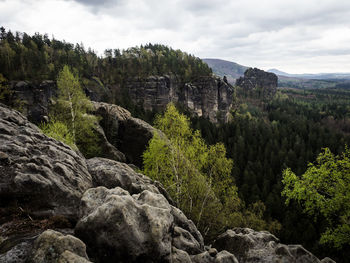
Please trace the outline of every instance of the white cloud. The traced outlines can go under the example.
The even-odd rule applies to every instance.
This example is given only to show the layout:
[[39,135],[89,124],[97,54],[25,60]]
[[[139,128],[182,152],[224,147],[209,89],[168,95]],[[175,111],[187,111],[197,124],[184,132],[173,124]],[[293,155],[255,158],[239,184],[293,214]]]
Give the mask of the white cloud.
[[73,43],[83,42],[85,46],[98,50],[101,55],[105,48],[125,48],[150,42],[170,45],[200,57],[209,57],[226,59],[250,66],[256,66],[266,69],[274,67],[292,73],[328,71],[333,72],[350,72],[350,1],[334,0],[238,0],[232,1],[214,0],[101,0],[0,0],[0,24],[13,31],[23,31],[31,34],[35,32],[46,33]]

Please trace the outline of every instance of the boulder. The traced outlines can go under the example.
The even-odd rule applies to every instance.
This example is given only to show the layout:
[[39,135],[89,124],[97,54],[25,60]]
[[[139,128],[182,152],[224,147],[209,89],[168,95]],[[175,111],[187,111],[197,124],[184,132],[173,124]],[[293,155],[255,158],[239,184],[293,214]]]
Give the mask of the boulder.
[[84,243],[76,237],[69,235],[65,235],[59,232],[52,230],[46,230],[35,240],[33,249],[30,257],[29,258],[29,263],[55,263],[57,262],[62,263],[66,262],[77,263],[85,263],[89,262],[86,252],[86,247]]
[[[236,228],[232,230],[228,230],[217,238],[213,245],[213,246],[219,250],[226,250],[236,256],[239,262],[244,262],[248,263],[259,262],[263,263],[274,262],[295,263],[293,262],[304,263],[317,263],[321,262],[319,259],[300,245],[286,245],[279,243],[279,240],[272,234],[266,231],[262,231],[258,232],[248,228]],[[333,262],[331,261],[326,261],[329,259],[324,259],[324,262]]]
[[40,216],[63,215],[69,218],[76,218],[76,212],[79,206],[81,196],[86,190],[92,186],[92,179],[87,169],[86,162],[82,155],[61,142],[48,137],[41,133],[40,129],[29,122],[23,115],[16,111],[10,109],[3,105],[0,106],[0,212],[6,208],[13,209],[13,204],[23,209],[32,216]]
[[93,102],[95,114],[101,117],[100,125],[101,125],[109,142],[118,149],[125,154],[127,161],[138,166],[142,166],[142,154],[146,149],[148,142],[153,136],[155,129],[147,123],[131,116],[130,112],[119,106],[100,102]]
[[131,194],[136,194],[140,193],[145,190],[159,194],[160,193],[164,195],[170,203],[174,203],[173,202],[170,197],[167,193],[159,183],[155,183],[149,178],[140,173],[135,172],[130,166],[124,163],[119,162],[103,158],[95,157],[87,160],[88,169],[92,177],[94,187],[101,186],[111,189],[111,188],[120,187],[127,191]]
[[[17,243],[17,239],[12,246],[11,242],[2,241],[0,239],[0,262],[3,263],[25,263],[31,252],[33,245],[33,241],[32,239],[28,239],[26,240],[22,240],[18,242]],[[6,249],[6,243],[10,245],[9,249]]]
[[132,195],[127,191],[119,187],[108,189],[105,187],[101,186],[87,190],[82,198],[80,211],[81,217],[75,229],[75,234],[87,244],[89,256],[97,262],[114,262],[118,261],[123,262],[190,262],[190,256],[204,251],[203,238],[195,227],[192,221],[188,220],[181,211],[169,204],[168,200],[161,194],[147,190]]
[[98,139],[100,143],[101,151],[101,153],[99,157],[102,157],[107,158],[113,160],[124,162],[126,161],[126,159],[125,155],[121,152],[114,146],[108,141],[105,135],[103,128],[98,124],[96,126],[95,132],[97,135]]
[[75,234],[87,244],[92,257],[97,262],[159,262],[163,260],[171,254],[171,231],[173,220],[169,203],[162,195],[153,193],[146,190],[139,194],[131,196],[128,192],[119,187],[112,189],[108,189],[104,187],[98,187],[87,190],[82,199],[81,213],[82,217],[79,221],[75,229]]
[[195,263],[238,263],[238,262],[235,256],[232,254],[224,250],[214,255],[211,254],[207,251],[203,252],[203,253],[192,256],[191,257],[192,262]]

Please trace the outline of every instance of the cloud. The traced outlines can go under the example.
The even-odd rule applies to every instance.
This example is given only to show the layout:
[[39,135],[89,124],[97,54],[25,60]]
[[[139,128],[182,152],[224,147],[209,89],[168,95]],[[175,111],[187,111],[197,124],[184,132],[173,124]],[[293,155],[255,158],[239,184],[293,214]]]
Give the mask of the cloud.
[[14,31],[24,31],[31,34],[35,32],[46,33],[73,43],[83,42],[85,46],[98,50],[101,55],[106,48],[125,48],[150,42],[165,44],[201,57],[221,58],[237,62],[244,65],[261,67],[266,69],[274,67],[293,72],[317,72],[318,70],[350,72],[350,1],[335,0],[237,0],[233,1],[215,0],[98,0],[0,0],[0,24]]

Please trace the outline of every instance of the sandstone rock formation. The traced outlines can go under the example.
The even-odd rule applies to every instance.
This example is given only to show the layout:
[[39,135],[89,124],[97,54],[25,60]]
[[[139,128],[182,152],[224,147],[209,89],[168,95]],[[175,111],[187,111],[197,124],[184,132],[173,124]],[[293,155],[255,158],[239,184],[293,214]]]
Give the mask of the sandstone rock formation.
[[35,240],[33,249],[29,259],[29,263],[55,263],[57,262],[62,263],[67,262],[86,263],[90,262],[86,253],[86,247],[84,243],[76,237],[69,235],[64,235],[59,232],[51,230],[46,230]]
[[197,116],[202,116],[215,123],[219,121],[227,122],[230,107],[232,102],[233,87],[220,79],[221,78],[209,77],[203,77],[189,83],[184,84],[177,80],[175,76],[152,76],[145,79],[131,79],[127,81],[126,88],[131,99],[134,103],[143,105],[143,108],[147,110],[163,110],[169,102],[174,102],[182,104],[184,106]]
[[16,83],[12,83],[12,89],[14,93],[15,98],[21,102],[21,106],[22,110],[31,122],[38,123],[42,122],[44,120],[44,116],[48,116],[48,108],[51,102],[52,97],[56,96],[57,92],[57,87],[55,81],[43,81],[41,84],[37,85],[23,81],[20,81]]
[[20,207],[27,209],[30,214],[38,216],[49,215],[64,215],[68,217],[76,217],[75,212],[79,205],[81,196],[86,190],[92,186],[92,182],[91,175],[88,173],[85,160],[81,155],[62,143],[46,136],[35,126],[19,113],[0,104],[0,202],[1,208],[14,202]]
[[255,68],[250,68],[245,71],[244,76],[236,80],[236,85],[242,88],[246,91],[254,91],[258,93],[259,97],[264,98],[270,98],[274,96],[277,90],[278,78],[274,73],[266,72],[262,70]]
[[126,190],[131,194],[136,194],[140,193],[145,190],[147,190],[154,193],[161,194],[173,205],[173,202],[168,194],[159,182],[154,182],[149,178],[141,174],[134,171],[129,165],[115,161],[103,158],[95,158],[97,157],[87,160],[87,163],[89,171],[92,176],[93,182],[94,187],[103,186],[109,189],[117,187],[121,187],[122,189]]
[[257,262],[265,263],[274,262],[295,263],[293,262],[304,263],[335,262],[327,258],[321,261],[315,256],[305,249],[300,245],[285,245],[280,243],[278,238],[266,231],[262,231],[258,232],[248,228],[236,228],[232,230],[228,230],[217,238],[213,245],[213,246],[219,250],[223,250],[224,249],[234,254],[240,262],[250,263]]
[[132,117],[129,111],[128,111],[123,108],[116,105],[98,102],[93,102],[95,110],[95,114],[102,118],[100,124],[105,132],[108,141],[119,150],[125,154],[127,161],[138,166],[142,166],[142,154],[145,150],[148,144],[148,141],[152,138],[155,129],[147,123],[139,119]]

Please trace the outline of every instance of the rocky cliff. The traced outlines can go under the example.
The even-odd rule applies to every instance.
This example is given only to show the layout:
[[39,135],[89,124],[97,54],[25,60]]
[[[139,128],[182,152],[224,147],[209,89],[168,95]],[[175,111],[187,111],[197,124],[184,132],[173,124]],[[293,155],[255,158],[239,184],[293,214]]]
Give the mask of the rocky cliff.
[[221,78],[209,77],[202,77],[190,83],[184,84],[178,80],[175,76],[154,76],[144,79],[131,79],[127,82],[126,87],[127,92],[133,102],[144,106],[142,107],[147,110],[163,110],[169,102],[174,102],[182,104],[184,106],[191,112],[198,116],[202,116],[215,123],[220,121],[223,122],[227,121],[232,100],[233,92],[233,87],[220,79]]
[[[174,204],[161,184],[133,170],[131,166],[121,162],[104,158],[93,158],[87,160],[66,145],[42,134],[38,128],[27,120],[23,115],[0,104],[0,262],[15,263],[40,263],[137,262],[161,262],[216,263],[257,262],[317,262],[321,261],[300,246],[287,246],[279,243],[277,238],[266,232],[258,232],[248,229],[238,229],[230,230],[218,237],[213,246],[205,246],[202,236],[192,221],[188,219]],[[102,108],[108,112],[107,116],[115,120],[131,119],[136,130],[141,131],[145,129],[144,123],[132,118],[124,109],[112,105],[98,104],[96,110]],[[334,262],[329,259],[325,259],[320,262]]]
[[[130,79],[126,82],[125,87],[127,94],[134,103],[140,105],[146,110],[164,110],[166,106],[169,102],[174,102],[182,105],[195,115],[204,117],[215,123],[227,121],[232,101],[233,91],[233,87],[220,79],[215,77],[202,77],[190,83],[185,84],[179,81],[174,75],[170,76],[152,76],[145,79]],[[52,97],[57,94],[57,89],[56,84],[52,81],[45,81],[38,85],[22,81],[12,83],[12,89],[15,94],[15,98],[22,102],[21,107],[30,120],[36,123],[43,121],[43,116],[47,115],[47,110]],[[86,93],[93,101],[102,101],[111,96],[111,91],[99,84],[94,84],[84,88]],[[119,87],[109,87],[119,96],[125,92]]]
[[258,93],[259,97],[270,98],[274,96],[277,90],[278,78],[274,73],[266,72],[262,70],[255,68],[250,68],[245,71],[244,76],[236,80],[236,85],[242,88],[246,91],[254,91]]

